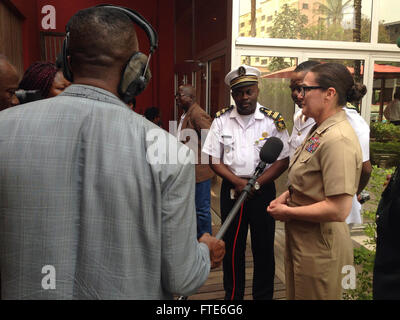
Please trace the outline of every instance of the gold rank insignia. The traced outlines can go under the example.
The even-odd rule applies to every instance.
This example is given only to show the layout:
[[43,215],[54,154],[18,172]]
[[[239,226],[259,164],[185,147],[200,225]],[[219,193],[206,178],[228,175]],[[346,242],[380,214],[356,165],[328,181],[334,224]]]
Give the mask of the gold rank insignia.
[[358,112],[359,112],[357,107],[349,102],[346,103],[346,107],[347,109],[356,110]]
[[284,119],[280,113],[265,107],[261,107],[260,109],[260,113],[261,112],[270,118],[273,119],[278,130],[278,131],[282,131],[286,129],[286,125],[285,124]]
[[268,138],[268,133],[267,132],[263,132],[262,135],[262,137],[266,138],[267,136]]
[[231,107],[225,108],[219,111],[215,114],[215,118],[218,118],[225,113],[232,110],[234,107],[233,105],[229,106]]

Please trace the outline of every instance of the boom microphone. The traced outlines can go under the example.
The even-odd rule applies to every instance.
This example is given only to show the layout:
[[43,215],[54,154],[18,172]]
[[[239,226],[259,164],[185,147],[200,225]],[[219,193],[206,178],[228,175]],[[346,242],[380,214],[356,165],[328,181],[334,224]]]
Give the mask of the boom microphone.
[[276,160],[280,154],[283,148],[283,144],[282,140],[276,137],[270,137],[264,144],[261,150],[260,151],[260,157],[261,161],[266,162],[264,163],[270,164],[276,161]]

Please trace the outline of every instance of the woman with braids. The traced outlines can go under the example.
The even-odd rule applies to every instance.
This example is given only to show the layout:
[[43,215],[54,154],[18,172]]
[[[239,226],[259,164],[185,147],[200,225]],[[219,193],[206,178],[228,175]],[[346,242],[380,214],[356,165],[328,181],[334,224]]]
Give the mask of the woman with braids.
[[285,263],[286,293],[288,299],[341,299],[343,278],[353,264],[353,246],[345,220],[350,211],[352,199],[358,187],[362,165],[362,154],[357,136],[347,119],[343,106],[352,101],[359,101],[366,92],[365,86],[355,83],[349,71],[345,66],[335,63],[327,63],[314,66],[306,75],[300,88],[303,115],[314,118],[316,123],[302,144],[296,151],[290,162],[289,169],[289,190],[270,203],[267,210],[272,217],[285,222],[286,241],[285,246]]
[[23,78],[19,84],[19,88],[25,90],[39,90],[41,94],[42,98],[48,98],[56,96],[66,89],[71,83],[64,78],[62,71],[56,68],[55,64],[48,62],[34,62],[25,72]]

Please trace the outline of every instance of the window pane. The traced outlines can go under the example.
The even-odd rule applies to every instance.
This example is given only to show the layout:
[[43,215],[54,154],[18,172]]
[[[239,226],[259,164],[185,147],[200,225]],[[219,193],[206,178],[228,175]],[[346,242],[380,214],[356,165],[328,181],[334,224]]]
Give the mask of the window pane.
[[370,158],[372,163],[387,168],[400,164],[400,133],[399,129],[400,121],[400,62],[384,61],[376,61],[374,67],[374,81],[371,107],[370,142]]
[[[370,42],[370,37],[372,0],[262,0],[240,0],[239,35],[249,37],[294,39],[313,40],[325,40],[359,42]],[[266,15],[266,19],[261,18]]]
[[[394,99],[394,95],[398,87],[400,87],[400,62],[381,61],[377,61],[374,66],[374,79],[373,92],[371,106],[371,122],[389,122],[390,120],[385,118],[384,111],[386,108],[388,103]],[[390,113],[386,112],[385,113],[390,119]],[[394,121],[397,119],[391,119]]]
[[390,43],[394,44],[400,36],[400,11],[399,0],[379,0],[379,24],[378,43]]

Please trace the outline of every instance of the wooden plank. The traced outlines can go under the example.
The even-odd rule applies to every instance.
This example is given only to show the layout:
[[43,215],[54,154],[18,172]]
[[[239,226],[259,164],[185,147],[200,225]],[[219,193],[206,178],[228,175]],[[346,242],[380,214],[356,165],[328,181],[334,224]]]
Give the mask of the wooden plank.
[[[223,287],[223,272],[222,267],[220,267],[211,271],[209,277],[203,286],[199,289],[197,293],[189,298],[189,300],[224,300],[225,294]],[[245,260],[246,258],[245,265],[246,266],[245,273],[246,277],[245,286],[244,300],[252,300],[253,265],[254,266],[250,242],[249,240],[246,249]],[[282,237],[284,240],[284,231],[276,229],[278,235],[276,239],[279,243],[275,243],[276,247],[279,247],[276,253],[276,259],[277,263],[276,270],[283,270],[283,255],[284,245],[281,245]],[[275,276],[274,283],[274,292],[273,299],[281,300],[285,299],[285,285],[279,277]],[[219,226],[213,224],[213,234],[218,233]]]

